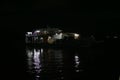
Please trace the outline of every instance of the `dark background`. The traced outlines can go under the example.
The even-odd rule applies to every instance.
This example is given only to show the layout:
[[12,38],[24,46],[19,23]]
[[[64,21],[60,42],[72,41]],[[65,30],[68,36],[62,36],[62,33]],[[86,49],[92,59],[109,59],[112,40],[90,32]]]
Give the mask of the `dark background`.
[[[117,30],[116,27],[114,27],[118,25],[115,24],[119,24],[117,18],[118,20],[119,16],[117,12],[114,12],[113,14],[111,6],[108,2],[97,1],[99,2],[89,1],[85,1],[69,0],[46,0],[24,1],[6,1],[8,0],[1,2],[1,6],[0,11],[1,11],[0,15],[1,23],[1,27],[5,30],[7,29],[8,32],[12,33],[17,33],[17,34],[32,30],[34,28],[41,28],[38,26],[44,27],[47,25],[51,26],[52,27],[56,27],[56,25],[58,25],[57,27],[61,28],[65,30],[71,31],[86,32],[92,32],[101,33],[112,32]],[[113,27],[112,24],[115,25]],[[116,19],[113,21],[111,20]]]

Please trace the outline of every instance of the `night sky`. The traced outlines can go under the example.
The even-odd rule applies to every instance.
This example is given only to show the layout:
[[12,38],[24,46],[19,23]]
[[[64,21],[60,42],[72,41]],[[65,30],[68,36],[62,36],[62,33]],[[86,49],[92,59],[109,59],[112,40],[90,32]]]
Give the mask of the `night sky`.
[[[1,27],[5,30],[7,29],[10,33],[14,33],[14,32],[18,33],[22,33],[26,31],[29,31],[35,28],[47,27],[45,26],[48,25],[51,27],[56,27],[60,28],[64,30],[72,31],[85,32],[94,32],[99,33],[114,32],[118,31],[117,26],[118,28],[119,20],[118,22],[119,16],[119,12],[112,12],[113,8],[110,7],[109,3],[102,2],[86,1],[79,1],[79,2],[76,0],[43,0],[25,1],[19,1],[13,2],[15,1],[10,1],[4,0],[4,2],[1,2],[1,6],[0,11],[1,11],[0,16],[2,21],[1,23]],[[40,26],[42,27],[39,27]]]

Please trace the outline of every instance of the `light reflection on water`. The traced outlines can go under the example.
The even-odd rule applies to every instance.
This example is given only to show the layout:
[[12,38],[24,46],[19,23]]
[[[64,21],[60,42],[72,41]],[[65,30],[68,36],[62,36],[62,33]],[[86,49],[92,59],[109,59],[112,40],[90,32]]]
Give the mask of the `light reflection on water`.
[[35,78],[36,76],[36,80],[38,80],[39,76],[40,78],[39,74],[41,70],[41,57],[40,59],[42,52],[43,54],[43,50],[42,49],[38,50],[40,49],[36,50],[38,49],[34,49],[32,50],[26,50],[28,59],[28,67],[30,72],[35,73],[36,73]]
[[80,59],[78,55],[79,54],[75,54],[74,59],[75,57],[75,66],[76,70],[74,71],[79,72]]
[[[98,64],[100,63],[102,64],[101,60],[100,62],[101,56],[100,52],[101,48],[99,49],[99,47],[94,49],[93,51],[93,48],[69,48],[45,48],[27,47],[26,49],[28,69],[28,76],[32,77],[32,79],[30,80],[88,80],[90,76],[94,80],[95,78],[93,77],[98,77],[98,74],[100,74],[101,70],[104,71],[98,66],[102,66]],[[99,53],[97,52],[99,51]]]
[[60,50],[50,49],[45,49],[41,48],[37,49],[38,48],[35,48],[31,49],[26,49],[27,56],[28,58],[27,57],[28,68],[28,72],[33,75],[35,76],[33,76],[35,80],[46,79],[52,80],[53,79],[59,79],[57,80],[61,79],[64,79],[63,74],[63,68],[62,70],[63,66],[63,57],[62,50],[58,49]]

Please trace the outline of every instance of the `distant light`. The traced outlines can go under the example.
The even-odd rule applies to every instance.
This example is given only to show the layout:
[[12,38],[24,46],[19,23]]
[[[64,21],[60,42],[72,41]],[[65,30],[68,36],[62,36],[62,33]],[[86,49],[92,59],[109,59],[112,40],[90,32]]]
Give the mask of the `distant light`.
[[44,34],[47,34],[47,31],[45,29]]
[[40,50],[38,50],[34,49],[34,53],[33,58],[35,67],[34,65],[34,67],[37,71],[38,72],[39,72],[38,68],[39,70],[41,66],[40,63],[40,57],[39,59],[41,52],[40,54]]
[[77,40],[80,35],[76,33],[74,35],[75,40],[76,38]]
[[77,61],[76,64],[79,64],[81,62]]
[[80,63],[79,56],[76,55],[74,56],[75,60],[75,66],[77,69]]
[[51,36],[47,37],[50,39],[51,39]]
[[78,59],[80,57],[76,56],[75,55],[75,59]]
[[28,50],[27,53],[29,54],[27,54],[29,58],[32,58],[32,53],[33,55],[32,51]]
[[43,40],[43,37],[39,38],[42,40]]
[[28,35],[31,35],[33,33],[31,32],[27,32]]
[[39,78],[41,76],[37,75],[36,78]]
[[79,72],[79,70],[76,70],[76,72]]
[[77,56],[75,56],[75,61],[77,65],[77,62],[79,62],[79,57]]
[[41,31],[39,30],[34,31],[37,33],[38,33]]
[[41,47],[41,53],[43,53],[43,49]]
[[76,37],[80,37],[78,36],[80,35],[75,33],[74,36]]
[[58,32],[62,32],[62,30],[58,30]]

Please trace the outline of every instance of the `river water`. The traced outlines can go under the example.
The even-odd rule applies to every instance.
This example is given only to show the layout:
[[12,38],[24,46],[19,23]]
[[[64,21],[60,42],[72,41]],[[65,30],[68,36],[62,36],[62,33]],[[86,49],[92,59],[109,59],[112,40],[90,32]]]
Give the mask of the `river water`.
[[[103,46],[92,47],[88,47],[70,48],[49,48],[35,47],[31,47],[27,46],[26,49],[26,62],[27,66],[26,72],[27,70],[28,78],[31,80],[79,80],[98,79],[103,79],[103,76],[105,79],[107,75],[104,74],[106,72],[107,72],[105,68],[102,64],[106,64],[104,62],[104,51]],[[102,72],[104,71],[104,73]]]
[[[6,78],[8,78],[14,80],[110,80],[110,79],[114,80],[118,80],[119,76],[119,71],[118,73],[119,67],[118,65],[119,61],[119,57],[115,57],[117,56],[115,51],[111,49],[109,44],[109,46],[106,46],[102,44],[96,44],[95,46],[83,47],[67,47],[61,48],[43,47],[31,47],[29,46],[21,47],[25,45],[18,43],[20,44],[16,44],[13,46],[5,46],[6,48],[6,50],[4,50],[4,54],[1,54],[2,58],[2,67],[3,71],[0,72],[5,76],[1,76],[6,80]],[[11,50],[7,50],[7,47],[11,48],[9,49]],[[104,47],[108,47],[108,49],[106,48]],[[112,52],[112,54],[109,53]]]

